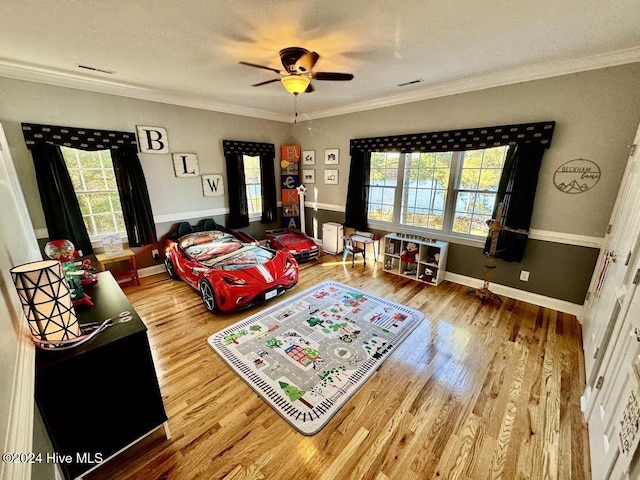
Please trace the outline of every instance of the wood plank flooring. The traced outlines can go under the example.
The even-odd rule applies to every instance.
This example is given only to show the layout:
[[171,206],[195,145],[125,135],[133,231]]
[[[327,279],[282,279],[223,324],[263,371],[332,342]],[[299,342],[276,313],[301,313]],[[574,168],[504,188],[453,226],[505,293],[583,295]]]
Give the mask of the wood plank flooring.
[[205,341],[210,335],[255,312],[262,307],[231,314],[209,314],[203,306],[198,294],[184,283],[159,275],[142,279],[142,285],[123,289],[149,329],[149,336],[172,436],[168,441],[159,429],[89,475],[88,479],[321,479],[325,480],[526,479],[590,479],[587,427],[580,410],[580,396],[585,386],[580,324],[574,316],[506,298],[501,306],[482,305],[476,297],[466,295],[467,287],[443,281],[437,288],[383,272],[381,264],[343,264],[338,256],[325,255],[317,262],[302,264],[299,285],[277,301],[327,279],[342,282],[422,311],[427,318],[317,435],[307,437],[296,432],[224,363]]

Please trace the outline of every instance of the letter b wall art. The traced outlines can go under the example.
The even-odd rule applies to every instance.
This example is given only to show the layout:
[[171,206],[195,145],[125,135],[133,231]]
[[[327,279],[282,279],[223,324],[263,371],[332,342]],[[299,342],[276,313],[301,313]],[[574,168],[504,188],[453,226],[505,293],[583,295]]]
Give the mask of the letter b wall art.
[[136,126],[136,130],[137,134],[140,153],[146,153],[165,154],[169,153],[169,147],[167,131],[165,128],[160,127],[140,126]]

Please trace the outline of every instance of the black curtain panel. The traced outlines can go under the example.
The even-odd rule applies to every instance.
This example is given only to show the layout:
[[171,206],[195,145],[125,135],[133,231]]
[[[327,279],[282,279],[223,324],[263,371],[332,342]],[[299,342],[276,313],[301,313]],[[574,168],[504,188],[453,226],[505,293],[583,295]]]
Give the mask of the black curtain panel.
[[[43,146],[56,147],[67,177],[68,173],[58,145],[89,151],[104,150],[109,149],[112,157],[117,184],[122,204],[124,221],[126,226],[129,246],[136,246],[157,242],[154,220],[145,179],[137,153],[137,143],[135,133],[23,123],[22,128],[26,145],[32,152],[35,164],[39,164],[36,159]],[[64,223],[73,224],[75,230],[83,230],[88,239],[85,225],[81,215],[79,219],[65,212]],[[48,201],[53,201],[57,204],[67,204],[67,197],[72,196],[68,192],[63,196],[63,189],[59,189],[58,197],[49,197]],[[49,224],[55,220],[46,219],[50,237],[55,238],[53,234],[58,231]],[[89,242],[89,248],[82,247],[85,254],[92,252]],[[77,205],[77,198],[72,187],[70,191]],[[43,207],[47,216],[43,197]],[[62,221],[56,218],[55,223]]]
[[248,206],[246,192],[246,182],[244,174],[244,168],[243,155],[260,156],[262,193],[262,223],[271,223],[277,220],[277,203],[274,160],[275,162],[275,148],[273,144],[232,140],[223,140],[223,148],[227,169],[227,178],[229,194],[229,228],[240,228],[249,226]]
[[360,150],[353,150],[351,153],[351,161],[348,185],[345,214],[345,226],[353,228],[357,230],[367,230],[368,205],[370,174],[371,152]]
[[227,180],[229,200],[229,215],[228,228],[240,228],[249,226],[249,222],[248,207],[246,191],[246,181],[244,171],[243,153],[234,152],[225,153],[227,176]]
[[[530,227],[539,170],[544,152],[546,147],[538,142],[528,142],[509,146],[497,194],[493,217],[495,218],[498,204],[503,202],[503,210],[500,224],[510,229],[528,231]],[[520,262],[524,255],[528,234],[503,230],[499,232],[495,256],[509,262],[515,261]],[[491,241],[490,235],[485,244],[484,253],[488,254]]]
[[139,159],[136,148],[131,146],[127,146],[111,151],[111,155],[123,213],[123,217],[127,232],[128,244],[134,247],[157,242],[157,235],[145,177]]
[[44,143],[38,143],[33,145],[31,149],[35,170],[37,182],[50,240],[69,239],[77,250],[82,250],[84,255],[92,255],[93,251],[80,208],[60,147],[55,145]]
[[263,208],[261,222],[264,223],[272,223],[277,221],[277,200],[276,193],[275,170],[274,164],[275,160],[275,157],[265,153],[260,155],[262,194],[262,206]]

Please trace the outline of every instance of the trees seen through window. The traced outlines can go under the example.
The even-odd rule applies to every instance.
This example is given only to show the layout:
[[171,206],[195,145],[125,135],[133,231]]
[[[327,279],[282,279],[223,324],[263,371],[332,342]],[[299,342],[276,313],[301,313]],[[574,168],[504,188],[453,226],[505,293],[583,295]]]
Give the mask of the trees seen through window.
[[491,217],[506,153],[507,146],[461,152],[427,152],[423,153],[373,152],[371,156],[370,184],[368,208],[370,221],[388,223],[400,226],[438,231],[448,234],[472,236],[486,236],[488,229],[486,221]]

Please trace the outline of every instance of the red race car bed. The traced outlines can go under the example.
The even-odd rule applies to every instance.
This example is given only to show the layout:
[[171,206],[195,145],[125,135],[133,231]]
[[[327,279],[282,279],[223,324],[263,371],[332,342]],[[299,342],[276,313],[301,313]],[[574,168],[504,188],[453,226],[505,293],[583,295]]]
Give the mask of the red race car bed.
[[165,266],[169,275],[175,279],[181,279],[200,292],[205,307],[210,311],[228,311],[253,305],[278,296],[294,286],[298,280],[298,265],[293,255],[284,251],[273,251],[245,241],[233,233],[213,230],[188,234],[168,243],[165,256]]

